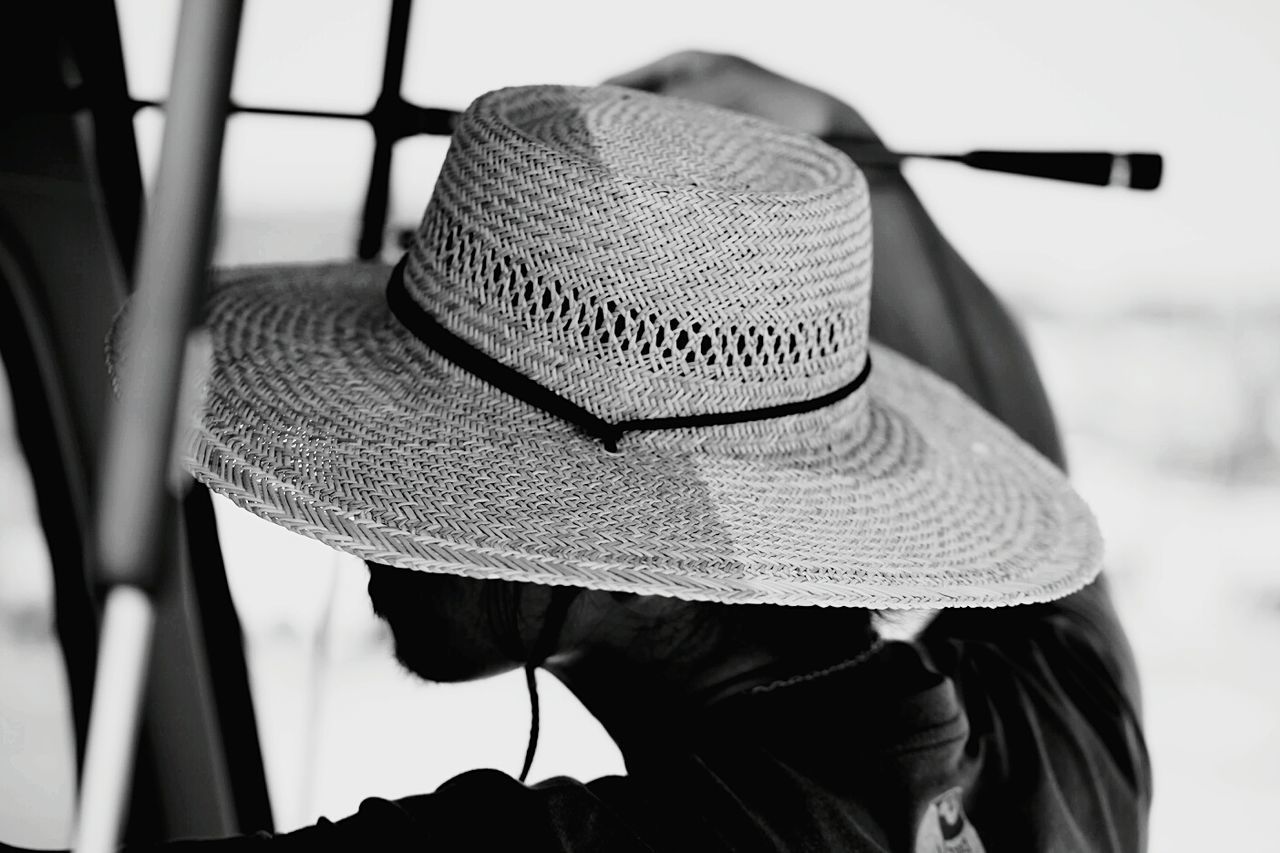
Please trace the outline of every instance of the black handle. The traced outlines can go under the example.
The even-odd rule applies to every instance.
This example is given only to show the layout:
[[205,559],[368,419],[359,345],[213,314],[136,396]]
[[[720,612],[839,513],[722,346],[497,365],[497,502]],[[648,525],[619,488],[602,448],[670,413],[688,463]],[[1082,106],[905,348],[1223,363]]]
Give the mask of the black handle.
[[1115,154],[1103,152],[1041,151],[1043,152],[978,150],[961,155],[944,157],[981,169],[1100,186],[1115,185],[1134,189],[1153,190],[1159,186],[1164,168],[1161,155],[1150,153]]
[[1113,185],[1142,190],[1154,190],[1160,185],[1163,171],[1163,157],[1153,153],[1116,154],[1098,151],[1022,151],[980,150],[962,154],[947,154],[892,151],[877,143],[840,137],[829,137],[825,141],[842,151],[862,167],[895,166],[909,158],[921,158],[959,162],[978,169],[1100,186]]

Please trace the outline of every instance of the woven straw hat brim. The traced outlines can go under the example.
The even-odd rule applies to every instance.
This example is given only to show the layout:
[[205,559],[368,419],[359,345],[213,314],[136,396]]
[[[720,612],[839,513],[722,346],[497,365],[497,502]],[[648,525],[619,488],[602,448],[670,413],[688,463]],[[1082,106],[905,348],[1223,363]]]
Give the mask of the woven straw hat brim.
[[214,358],[202,419],[188,446],[188,466],[196,478],[254,514],[360,558],[416,570],[726,602],[853,606],[882,609],[1004,605],[1054,599],[1085,585],[1098,571],[1102,547],[1094,519],[1059,471],[953,387],[901,356],[873,345],[874,370],[865,391],[841,402],[830,444],[817,451],[788,445],[785,423],[629,434],[616,455],[556,417],[527,406],[447,362],[403,329],[385,307],[383,287],[390,270],[377,264],[232,270],[215,288],[207,314]]

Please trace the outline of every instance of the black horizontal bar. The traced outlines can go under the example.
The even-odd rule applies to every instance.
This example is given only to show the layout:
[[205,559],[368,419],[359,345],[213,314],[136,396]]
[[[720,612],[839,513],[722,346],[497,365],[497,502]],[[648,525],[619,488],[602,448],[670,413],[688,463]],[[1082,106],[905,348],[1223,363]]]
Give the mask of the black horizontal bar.
[[[460,111],[444,108],[416,106],[402,101],[396,108],[395,122],[399,125],[396,135],[401,138],[416,135],[450,135]],[[232,103],[227,110],[231,113],[361,121],[372,124],[388,120],[379,118],[381,114],[374,110],[362,113],[243,105]],[[165,102],[133,99],[129,104],[133,112],[149,107],[164,109]]]
[[[1156,189],[1161,181],[1164,160],[1159,154],[1143,153],[1117,154],[1108,152],[1054,151],[1028,152],[1006,151],[976,151],[959,154],[899,152],[878,144],[838,137],[830,137],[823,140],[843,151],[862,166],[897,166],[907,159],[931,159],[958,162],[983,170],[998,171],[1062,181],[1099,185],[1116,184],[1136,189]],[[231,105],[231,112],[254,114],[364,121],[371,124],[391,123],[384,131],[396,139],[417,135],[451,135],[461,112],[446,108],[420,107],[402,101],[390,110],[357,113]],[[161,102],[134,100],[132,108],[163,107]]]
[[857,139],[831,137],[824,140],[844,152],[860,166],[896,166],[910,158],[930,159],[962,163],[972,168],[1068,182],[1100,186],[1112,185],[1141,190],[1154,190],[1160,185],[1163,169],[1163,157],[1153,153],[1135,153],[1121,154],[1097,151],[998,151],[984,150],[955,154],[894,151],[879,144]]

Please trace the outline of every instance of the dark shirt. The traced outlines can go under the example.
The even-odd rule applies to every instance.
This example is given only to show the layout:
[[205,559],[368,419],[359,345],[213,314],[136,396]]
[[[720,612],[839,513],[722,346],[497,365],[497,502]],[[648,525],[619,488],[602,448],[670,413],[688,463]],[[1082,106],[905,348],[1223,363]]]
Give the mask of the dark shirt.
[[944,611],[914,643],[891,642],[860,667],[768,692],[739,694],[717,702],[690,719],[655,721],[652,739],[621,745],[628,773],[585,783],[560,777],[529,787],[496,770],[476,770],[451,779],[433,793],[396,800],[367,799],[355,815],[272,838],[241,839],[229,844],[292,850],[748,851],[1072,851],[1142,851],[1145,847],[1151,773],[1139,724],[1131,655],[1100,584],[1057,603],[998,609]]

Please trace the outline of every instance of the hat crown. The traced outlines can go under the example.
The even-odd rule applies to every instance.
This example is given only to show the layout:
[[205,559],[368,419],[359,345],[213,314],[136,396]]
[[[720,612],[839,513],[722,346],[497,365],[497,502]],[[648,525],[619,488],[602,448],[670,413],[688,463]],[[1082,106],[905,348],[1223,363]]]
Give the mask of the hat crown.
[[871,266],[870,214],[865,181],[849,159],[817,140],[737,113],[614,87],[539,87],[506,88],[481,97],[463,114],[406,264],[405,285],[410,297],[466,343],[601,417],[617,419],[667,417],[762,408],[820,397],[853,381],[866,359]]

